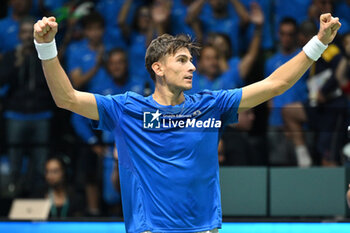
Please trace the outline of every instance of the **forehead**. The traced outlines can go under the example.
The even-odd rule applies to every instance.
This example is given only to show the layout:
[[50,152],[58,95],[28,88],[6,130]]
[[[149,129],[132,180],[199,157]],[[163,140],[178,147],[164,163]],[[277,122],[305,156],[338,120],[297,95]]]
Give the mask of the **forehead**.
[[187,48],[180,48],[173,54],[168,54],[164,57],[167,59],[172,58],[174,59],[180,56],[185,56],[191,58],[192,58],[192,56],[190,52]]

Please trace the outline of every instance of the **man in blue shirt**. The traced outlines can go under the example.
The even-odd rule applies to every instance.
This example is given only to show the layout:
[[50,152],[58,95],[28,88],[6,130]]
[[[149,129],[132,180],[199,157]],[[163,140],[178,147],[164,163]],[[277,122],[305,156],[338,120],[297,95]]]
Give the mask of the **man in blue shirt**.
[[222,218],[220,198],[219,171],[217,149],[221,129],[227,124],[237,121],[237,112],[251,108],[285,91],[292,86],[320,55],[328,43],[333,40],[340,25],[338,18],[332,18],[330,14],[321,15],[320,31],[305,51],[300,53],[273,73],[266,79],[240,89],[213,91],[206,90],[195,95],[187,95],[182,92],[192,88],[193,73],[196,69],[192,62],[191,51],[198,49],[186,36],[173,37],[165,34],[153,40],[146,52],[146,67],[155,83],[155,92],[146,98],[131,91],[121,95],[109,96],[95,95],[73,89],[57,58],[54,48],[54,37],[57,32],[57,24],[54,17],[44,18],[36,23],[34,32],[36,46],[43,65],[47,81],[56,104],[60,107],[94,120],[95,125],[101,129],[109,130],[113,133],[118,150],[120,178],[124,216],[127,232],[197,232],[206,231],[217,232],[216,228],[221,228]]
[[3,54],[12,50],[21,43],[18,36],[19,31],[19,27],[20,21],[28,15],[30,7],[30,1],[16,0],[9,1],[9,5],[13,11],[5,18],[0,20],[0,59]]
[[[307,100],[306,74],[293,86],[293,87],[281,95],[273,98],[270,103],[271,108],[270,110],[269,123],[270,133],[269,131],[270,151],[270,163],[281,165],[282,164],[290,164],[290,161],[282,161],[280,154],[288,155],[289,154],[294,155],[290,157],[296,157],[297,166],[302,166],[304,167],[311,166],[311,159],[310,155],[305,147],[300,147],[286,151],[288,142],[284,132],[285,128],[284,122],[282,116],[282,108],[291,103]],[[279,35],[280,47],[279,51],[266,61],[265,68],[265,76],[267,76],[274,72],[278,67],[289,60],[301,51],[297,46],[297,42],[296,40],[298,28],[297,23],[293,18],[284,18],[281,22],[279,28]]]

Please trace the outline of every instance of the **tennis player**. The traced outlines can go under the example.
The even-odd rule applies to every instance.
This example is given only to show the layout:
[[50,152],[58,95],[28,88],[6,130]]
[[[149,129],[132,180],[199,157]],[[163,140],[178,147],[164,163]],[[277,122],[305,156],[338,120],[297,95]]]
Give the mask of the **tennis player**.
[[329,14],[322,14],[320,18],[320,28],[318,34],[310,40],[300,53],[263,80],[240,89],[213,91],[208,90],[192,95],[185,95],[184,91],[191,89],[193,73],[196,69],[192,62],[192,52],[198,48],[187,37],[163,35],[153,40],[147,50],[145,58],[146,67],[155,83],[155,92],[147,98],[132,92],[111,96],[104,96],[78,91],[74,89],[59,62],[54,38],[57,31],[57,24],[54,17],[44,18],[34,25],[35,46],[42,63],[45,76],[50,90],[57,106],[92,119],[96,128],[113,131],[118,151],[121,189],[126,231],[131,233],[150,232],[217,232],[222,223],[222,212],[220,200],[219,171],[217,150],[219,135],[225,125],[237,121],[237,113],[256,106],[273,97],[281,94],[291,87],[323,52],[334,38],[341,25],[338,18],[334,18]]

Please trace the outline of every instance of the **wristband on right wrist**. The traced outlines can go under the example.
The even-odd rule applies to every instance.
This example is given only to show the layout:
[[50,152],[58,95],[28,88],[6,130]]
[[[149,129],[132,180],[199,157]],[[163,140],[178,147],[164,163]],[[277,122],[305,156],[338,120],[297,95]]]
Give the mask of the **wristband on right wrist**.
[[328,46],[329,45],[325,45],[317,38],[319,37],[315,36],[303,47],[303,50],[308,57],[314,61],[317,61]]
[[57,56],[57,49],[55,41],[55,39],[52,41],[48,43],[39,43],[34,39],[35,48],[36,48],[38,55],[39,59],[44,60],[48,60],[53,58]]

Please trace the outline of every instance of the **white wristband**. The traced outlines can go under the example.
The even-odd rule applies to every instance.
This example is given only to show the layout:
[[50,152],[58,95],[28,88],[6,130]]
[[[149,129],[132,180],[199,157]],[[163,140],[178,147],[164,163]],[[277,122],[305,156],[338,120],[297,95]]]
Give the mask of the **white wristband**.
[[57,50],[55,40],[56,39],[52,39],[54,40],[48,43],[39,43],[34,39],[35,48],[36,48],[38,55],[39,59],[44,60],[48,60],[53,58],[57,56]]
[[319,37],[315,36],[303,47],[303,50],[307,56],[311,59],[315,61],[317,61],[328,46],[329,45],[325,45],[317,38]]

